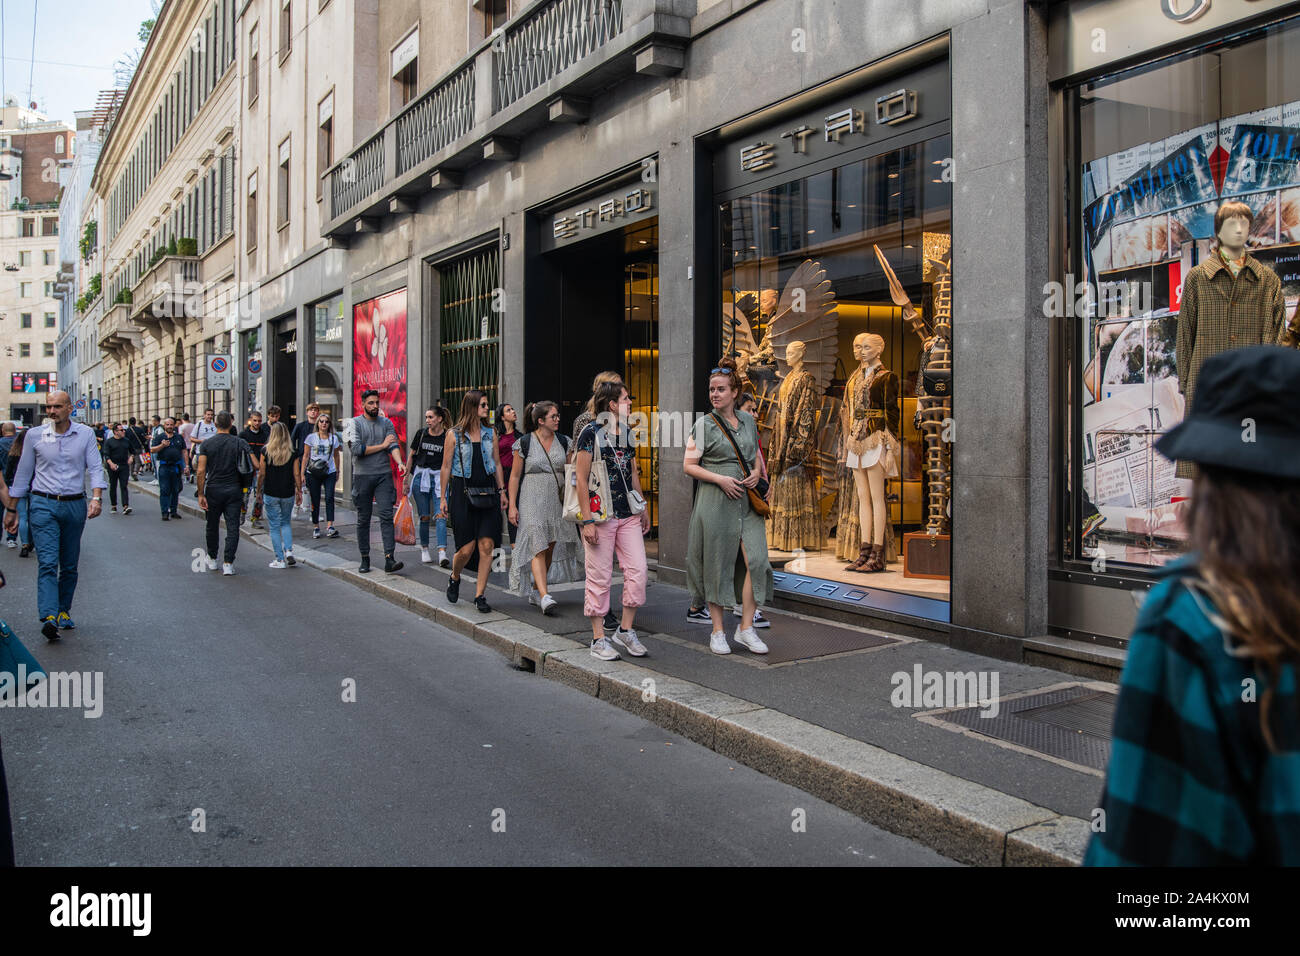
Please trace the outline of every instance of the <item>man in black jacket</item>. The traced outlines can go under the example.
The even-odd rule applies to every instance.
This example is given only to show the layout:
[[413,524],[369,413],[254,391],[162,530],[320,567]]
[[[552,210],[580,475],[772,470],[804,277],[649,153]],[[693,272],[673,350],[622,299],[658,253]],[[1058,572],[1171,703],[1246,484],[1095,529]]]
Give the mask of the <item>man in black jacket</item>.
[[102,444],[102,455],[108,480],[111,510],[115,515],[118,511],[117,500],[119,486],[121,491],[123,515],[128,515],[132,512],[129,503],[129,478],[135,459],[125,428],[120,422],[114,422],[110,430],[109,436]]

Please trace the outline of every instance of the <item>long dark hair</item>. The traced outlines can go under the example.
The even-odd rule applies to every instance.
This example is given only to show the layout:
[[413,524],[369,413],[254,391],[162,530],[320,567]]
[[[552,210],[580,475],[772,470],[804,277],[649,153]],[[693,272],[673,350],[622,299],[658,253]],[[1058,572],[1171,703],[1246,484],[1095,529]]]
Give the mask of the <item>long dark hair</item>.
[[[504,420],[504,410],[511,403],[502,403],[497,406],[495,414],[495,426],[496,430],[500,436],[508,435],[507,426]],[[519,416],[517,411],[516,423],[513,429],[513,434],[518,436],[523,435],[518,426]]]
[[1300,481],[1203,466],[1193,488],[1188,519],[1190,546],[1198,555],[1197,571],[1229,634],[1239,642],[1239,654],[1253,659],[1268,677],[1268,686],[1261,698],[1260,728],[1270,749],[1275,749],[1270,719],[1270,705],[1283,663],[1300,661],[1300,595],[1295,588],[1294,575],[1300,564]]
[[479,406],[485,394],[482,390],[472,389],[465,393],[463,397],[460,410],[455,427],[460,433],[466,434],[471,430],[471,426],[479,422]]
[[449,410],[440,404],[435,404],[428,407],[426,411],[433,412],[439,421],[444,431],[449,427],[450,423],[451,414]]
[[18,457],[21,455],[26,435],[31,428],[26,428],[18,432],[14,440],[11,445],[8,453],[9,457]]

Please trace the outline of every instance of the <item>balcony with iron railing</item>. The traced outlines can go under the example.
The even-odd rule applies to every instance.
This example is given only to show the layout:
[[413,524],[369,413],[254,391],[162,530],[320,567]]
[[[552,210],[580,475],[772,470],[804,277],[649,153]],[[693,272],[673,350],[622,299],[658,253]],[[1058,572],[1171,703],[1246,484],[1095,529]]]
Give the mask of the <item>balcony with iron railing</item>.
[[514,159],[521,137],[552,122],[583,122],[592,96],[633,75],[670,75],[683,69],[690,20],[673,12],[674,0],[536,0],[445,74],[442,78],[323,174],[330,207],[322,235],[337,239],[374,229],[385,214],[412,211],[414,198],[433,189],[456,188],[466,170],[485,161]]
[[173,332],[183,333],[186,319],[201,317],[202,287],[199,281],[199,256],[165,255],[151,268],[146,271],[132,289],[132,302],[128,307],[131,321],[160,341],[169,324]]

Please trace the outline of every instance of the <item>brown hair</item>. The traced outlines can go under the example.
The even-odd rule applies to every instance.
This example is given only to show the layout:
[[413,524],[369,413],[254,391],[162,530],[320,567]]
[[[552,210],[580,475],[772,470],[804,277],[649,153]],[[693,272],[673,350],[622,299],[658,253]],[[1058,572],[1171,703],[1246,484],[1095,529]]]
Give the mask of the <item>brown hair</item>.
[[616,382],[622,385],[623,381],[621,373],[614,371],[602,371],[595,376],[592,383],[592,396],[586,405],[585,412],[590,415],[598,414],[597,410],[596,395],[600,387],[609,383]]
[[592,415],[598,417],[609,412],[609,404],[618,400],[626,388],[620,377],[619,378],[603,382],[596,387],[589,406]]
[[524,410],[524,433],[530,433],[536,430],[541,421],[554,409],[558,407],[554,401],[543,400],[528,404]]
[[1214,218],[1214,233],[1216,237],[1226,219],[1239,217],[1246,219],[1249,228],[1253,225],[1254,213],[1248,205],[1242,202],[1233,201],[1223,204],[1217,211]]
[[455,426],[456,430],[465,435],[470,430],[472,425],[480,421],[479,406],[485,394],[482,390],[470,389],[463,397],[461,407]]
[[1300,660],[1300,598],[1291,579],[1300,563],[1300,481],[1203,466],[1193,488],[1188,519],[1190,549],[1198,553],[1197,571],[1229,634],[1239,642],[1241,656],[1252,658],[1268,677],[1268,686],[1261,698],[1260,726],[1267,745],[1275,750],[1269,712],[1282,663]]
[[710,374],[709,378],[725,375],[728,379],[730,387],[738,394],[742,391],[742,383],[737,371],[737,363],[732,357],[725,357],[718,362],[717,367]]

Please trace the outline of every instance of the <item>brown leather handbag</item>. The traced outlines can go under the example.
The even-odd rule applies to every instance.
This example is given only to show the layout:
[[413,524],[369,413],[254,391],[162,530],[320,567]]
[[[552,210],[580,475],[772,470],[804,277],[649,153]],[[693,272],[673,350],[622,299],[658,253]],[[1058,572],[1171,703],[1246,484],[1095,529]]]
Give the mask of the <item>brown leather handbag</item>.
[[[769,517],[770,507],[766,499],[769,489],[769,481],[760,477],[757,488],[746,488],[748,498],[751,506],[757,515],[763,518]],[[748,476],[751,470],[728,426],[716,412],[710,412],[711,415],[725,434],[731,444],[745,475]]]

